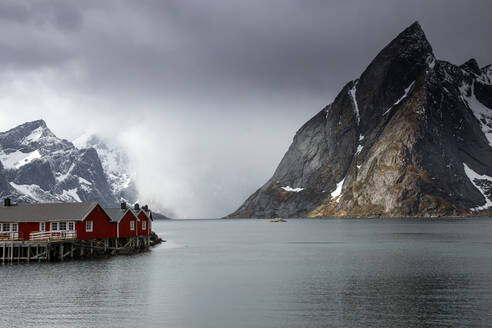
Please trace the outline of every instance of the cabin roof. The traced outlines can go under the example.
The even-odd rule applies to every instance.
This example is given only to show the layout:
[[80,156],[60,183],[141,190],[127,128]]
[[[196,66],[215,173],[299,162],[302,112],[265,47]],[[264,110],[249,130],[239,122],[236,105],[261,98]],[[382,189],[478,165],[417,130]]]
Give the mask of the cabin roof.
[[98,204],[97,202],[82,202],[80,203],[54,203],[32,204],[20,204],[9,206],[0,206],[0,222],[20,222],[61,221],[83,221],[86,217]]
[[150,209],[149,211],[142,210],[141,212],[143,212],[148,219],[148,220],[153,221],[151,214],[151,213]]
[[110,218],[112,222],[119,222],[125,216],[127,212],[131,211],[132,213],[131,209],[111,208],[105,208],[106,213],[107,213]]
[[141,208],[137,210],[136,210],[133,208],[129,209],[132,211],[135,216],[140,222],[140,218],[137,216],[141,213],[145,213],[144,214],[149,220],[153,221],[150,214],[150,210],[148,211],[146,211]]

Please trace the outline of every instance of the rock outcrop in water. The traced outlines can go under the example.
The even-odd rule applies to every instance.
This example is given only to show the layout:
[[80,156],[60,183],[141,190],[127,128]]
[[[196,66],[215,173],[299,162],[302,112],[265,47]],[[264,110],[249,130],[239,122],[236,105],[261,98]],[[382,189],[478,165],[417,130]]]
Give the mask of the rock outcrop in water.
[[297,132],[290,147],[270,180],[246,200],[244,204],[228,217],[278,217],[371,216],[428,216],[471,215],[487,209],[492,205],[492,70],[491,65],[480,68],[474,58],[459,66],[435,58],[431,47],[418,23],[414,23],[400,34],[379,53],[359,78],[346,84],[333,102],[318,113]]

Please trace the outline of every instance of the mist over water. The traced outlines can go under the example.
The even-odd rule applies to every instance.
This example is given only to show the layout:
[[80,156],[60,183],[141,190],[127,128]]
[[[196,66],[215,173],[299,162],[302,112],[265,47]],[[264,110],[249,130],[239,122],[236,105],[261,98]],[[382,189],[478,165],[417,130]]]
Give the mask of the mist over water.
[[2,318],[0,326],[11,327],[244,327],[413,327],[486,326],[492,314],[492,222],[489,218],[431,219],[368,219],[290,220],[286,223],[271,223],[260,220],[197,220],[154,222],[154,229],[168,242],[144,254],[99,260],[77,261],[51,264],[7,265],[0,268],[2,280],[0,314]]

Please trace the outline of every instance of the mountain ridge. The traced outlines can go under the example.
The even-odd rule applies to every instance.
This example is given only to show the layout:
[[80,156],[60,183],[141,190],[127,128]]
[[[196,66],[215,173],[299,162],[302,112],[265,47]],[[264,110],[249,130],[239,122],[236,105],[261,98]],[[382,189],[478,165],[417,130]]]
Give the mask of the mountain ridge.
[[112,193],[97,152],[93,147],[77,149],[70,141],[56,137],[42,119],[22,124],[0,134],[0,195],[4,197],[8,196],[15,200],[23,202],[83,201],[97,201],[106,206],[115,206],[119,204],[119,200]]
[[[347,83],[331,103],[320,111],[297,131],[292,143],[270,180],[248,198],[239,209],[227,217],[245,217],[400,216],[474,215],[492,199],[492,166],[492,150],[488,137],[492,131],[492,98],[490,65],[480,68],[475,60],[470,60],[459,67],[448,62],[437,60],[419,23],[415,22],[384,47],[357,79]],[[441,169],[443,165],[452,165],[445,170]]]

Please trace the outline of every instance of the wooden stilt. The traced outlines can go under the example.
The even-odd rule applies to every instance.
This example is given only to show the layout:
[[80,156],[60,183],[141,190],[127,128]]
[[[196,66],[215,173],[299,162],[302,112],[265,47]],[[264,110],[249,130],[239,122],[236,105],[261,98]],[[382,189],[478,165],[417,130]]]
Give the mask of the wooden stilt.
[[59,247],[59,251],[60,261],[63,261],[64,257],[64,244],[62,243],[60,243]]
[[46,258],[49,263],[51,259],[51,246],[49,242],[46,246]]

